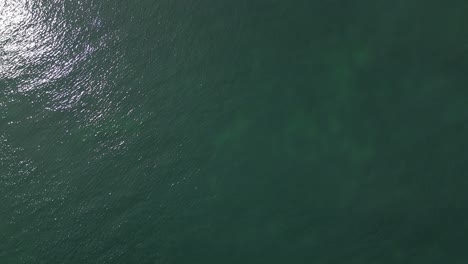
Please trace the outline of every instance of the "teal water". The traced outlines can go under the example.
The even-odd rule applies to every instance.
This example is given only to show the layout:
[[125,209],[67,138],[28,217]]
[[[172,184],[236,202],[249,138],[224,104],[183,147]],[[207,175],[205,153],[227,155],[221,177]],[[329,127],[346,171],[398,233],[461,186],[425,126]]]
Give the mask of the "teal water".
[[468,255],[465,249],[468,230],[468,89],[468,4],[464,1],[399,0],[393,1],[268,1],[258,0],[218,1],[0,0],[0,263],[328,263],[467,263]]

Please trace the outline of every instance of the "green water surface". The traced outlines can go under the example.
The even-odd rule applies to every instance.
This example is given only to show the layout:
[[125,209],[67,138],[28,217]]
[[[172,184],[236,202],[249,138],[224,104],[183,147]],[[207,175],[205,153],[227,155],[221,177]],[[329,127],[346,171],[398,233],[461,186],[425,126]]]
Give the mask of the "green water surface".
[[383,263],[467,263],[468,205],[468,1],[398,0],[393,1],[303,0],[285,1],[245,0],[227,1],[189,0],[181,1],[159,0],[0,0],[0,263],[159,263],[163,264],[260,263],[372,264]]

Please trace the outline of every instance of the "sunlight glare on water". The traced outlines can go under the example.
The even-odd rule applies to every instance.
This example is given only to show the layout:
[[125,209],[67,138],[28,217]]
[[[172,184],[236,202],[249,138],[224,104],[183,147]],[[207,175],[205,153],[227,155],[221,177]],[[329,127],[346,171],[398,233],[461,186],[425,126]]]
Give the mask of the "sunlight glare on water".
[[[4,0],[0,8],[0,42],[1,46],[0,69],[0,78],[7,81],[17,79],[21,81],[3,92],[14,93],[24,93],[28,96],[35,92],[35,97],[46,98],[48,102],[44,107],[50,110],[59,110],[70,109],[76,106],[85,95],[98,94],[107,84],[107,74],[113,69],[96,69],[93,59],[94,54],[108,47],[109,41],[112,37],[110,31],[102,35],[89,36],[92,30],[97,31],[101,24],[98,15],[92,16],[91,6],[78,5],[74,6],[68,3],[68,8],[63,1],[56,1],[52,4],[44,5],[37,1],[21,0]],[[101,73],[101,78],[94,80],[90,80],[90,74]],[[106,57],[116,62],[120,59],[118,54],[112,54],[112,58]],[[84,65],[88,65],[87,70],[82,69]],[[84,17],[89,21],[79,21]],[[77,25],[77,21],[82,23]]]
[[[40,30],[38,31],[40,24],[36,24],[36,21],[33,20],[32,15],[29,11],[27,5],[27,1],[4,0],[0,5],[0,40],[2,57],[0,68],[0,78],[12,78],[20,76],[22,74],[21,69],[25,64],[33,61],[38,51],[34,50],[37,41],[40,36]],[[32,50],[34,54],[30,54]]]

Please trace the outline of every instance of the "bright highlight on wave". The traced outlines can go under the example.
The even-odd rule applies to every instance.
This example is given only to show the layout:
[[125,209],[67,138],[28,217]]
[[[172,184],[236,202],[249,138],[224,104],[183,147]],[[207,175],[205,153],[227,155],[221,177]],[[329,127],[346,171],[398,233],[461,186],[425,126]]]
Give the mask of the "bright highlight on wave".
[[29,10],[27,1],[4,0],[0,4],[0,52],[1,56],[0,65],[0,78],[14,78],[24,74],[23,66],[34,56],[30,51],[35,47],[37,39],[38,29],[41,26],[32,22],[33,18]]
[[48,81],[51,76],[44,74],[44,69],[50,69],[57,56],[61,54],[60,47],[60,33],[61,28],[57,27],[58,17],[52,21],[50,19],[46,20],[43,15],[46,10],[42,10],[39,4],[24,0],[4,0],[0,5],[0,78],[8,80],[16,79],[21,80],[17,86],[18,92],[25,92],[33,89]]
[[[95,5],[84,6],[78,1],[55,1],[43,6],[39,1],[23,0],[0,0],[0,76],[1,86],[0,95],[15,94],[30,95],[34,92],[34,98],[46,98],[44,108],[51,110],[61,110],[70,109],[79,104],[84,96],[97,96],[108,83],[109,74],[112,69],[98,69],[99,60],[109,60],[116,61],[120,58],[118,54],[108,52],[110,45],[116,42],[115,37],[115,32],[99,30],[103,25]],[[100,78],[90,78],[99,74]]]

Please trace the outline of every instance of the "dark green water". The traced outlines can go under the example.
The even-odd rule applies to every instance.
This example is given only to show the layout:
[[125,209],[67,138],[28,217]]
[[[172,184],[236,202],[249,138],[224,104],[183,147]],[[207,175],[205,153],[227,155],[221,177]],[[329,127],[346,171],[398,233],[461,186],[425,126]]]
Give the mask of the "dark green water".
[[273,1],[255,0],[219,1],[99,0],[0,0],[0,263],[206,263],[359,263],[467,263],[468,205],[468,7],[467,1],[378,0]]

